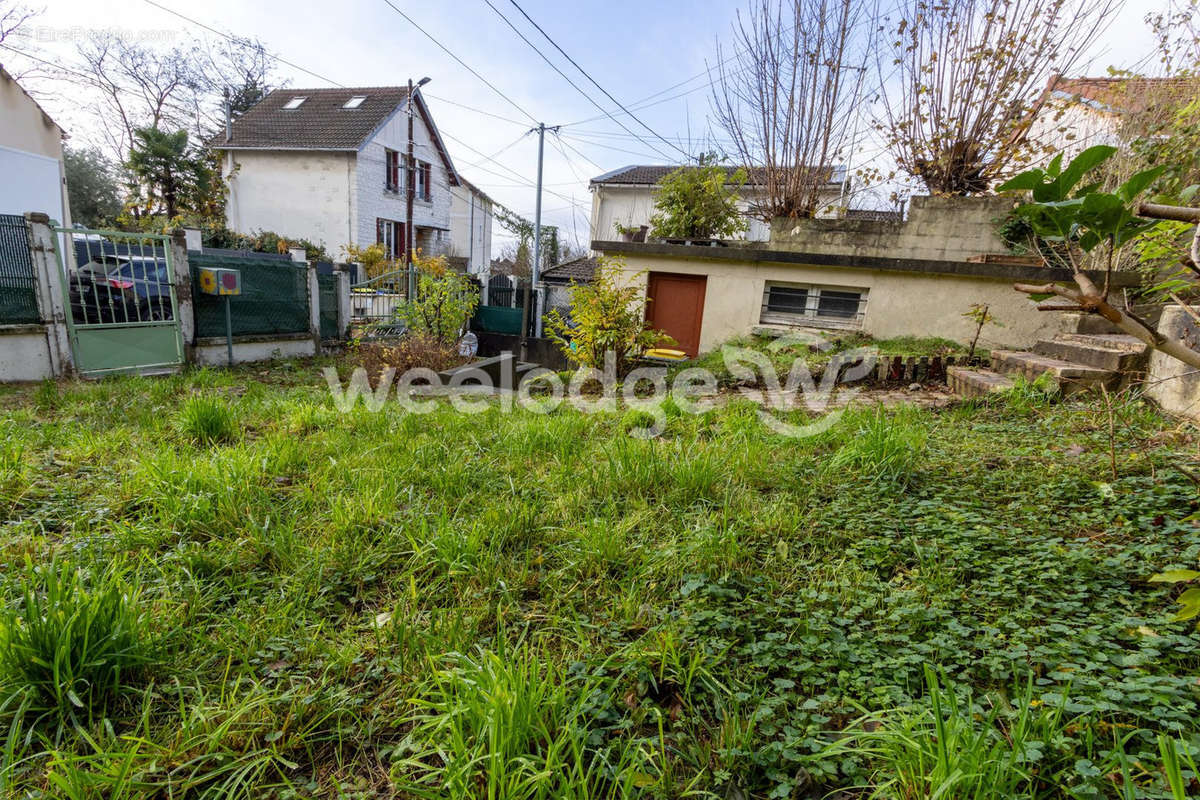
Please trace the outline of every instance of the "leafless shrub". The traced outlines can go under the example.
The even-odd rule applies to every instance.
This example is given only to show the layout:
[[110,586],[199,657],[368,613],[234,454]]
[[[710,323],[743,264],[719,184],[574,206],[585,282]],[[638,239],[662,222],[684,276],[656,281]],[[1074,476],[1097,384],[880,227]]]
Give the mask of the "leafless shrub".
[[873,4],[853,0],[756,0],[745,15],[739,12],[731,47],[736,52],[730,58],[718,47],[718,79],[714,85],[713,104],[718,122],[734,143],[737,157],[751,172],[751,181],[763,184],[762,196],[751,205],[751,214],[766,221],[776,217],[812,217],[822,208],[821,192],[831,178],[831,168],[849,142],[867,66],[875,21]]
[[877,125],[901,170],[921,180],[932,194],[964,195],[987,192],[993,183],[1030,158],[1038,145],[1024,135],[1053,75],[1067,74],[1082,63],[1084,51],[1096,40],[1119,5],[1115,0],[900,0],[898,10],[883,22],[887,35],[880,50],[879,69],[882,113]]
[[384,369],[391,367],[400,375],[411,369],[421,367],[442,371],[465,363],[468,359],[458,354],[457,349],[453,344],[440,343],[433,337],[410,335],[395,341],[384,341],[364,342],[352,348],[351,359],[356,365],[364,368],[373,384],[379,379]]

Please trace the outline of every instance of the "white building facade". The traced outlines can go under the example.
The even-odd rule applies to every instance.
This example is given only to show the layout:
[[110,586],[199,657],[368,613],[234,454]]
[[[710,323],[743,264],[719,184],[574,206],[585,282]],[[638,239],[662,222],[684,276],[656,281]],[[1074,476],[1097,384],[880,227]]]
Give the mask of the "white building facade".
[[450,221],[451,235],[450,239],[451,253],[455,256],[466,259],[468,272],[475,275],[485,274],[490,270],[493,223],[493,200],[470,182],[460,177],[459,185],[450,188],[451,202]]
[[[223,173],[230,187],[225,219],[232,230],[245,234],[271,230],[285,237],[306,239],[325,247],[332,258],[342,259],[348,247],[381,243],[390,258],[403,258],[405,250],[406,195],[409,107],[406,86],[353,89],[278,89],[229,125],[229,133],[210,144],[224,153]],[[458,186],[459,178],[419,91],[412,105],[415,196],[413,211],[414,247],[428,254],[443,254],[451,247],[451,189]]]
[[63,146],[64,132],[24,90],[9,73],[0,66],[0,214],[22,215],[27,212],[42,212],[67,226],[71,223],[63,160]]
[[[592,193],[591,236],[592,241],[615,240],[619,238],[617,227],[637,229],[644,225],[650,227],[650,220],[655,212],[655,192],[659,180],[677,168],[677,166],[627,166],[592,179],[588,187]],[[770,224],[748,214],[751,205],[761,193],[761,187],[750,181],[741,190],[737,206],[746,214],[747,230],[738,237],[747,241],[766,242],[770,237]],[[838,217],[842,188],[839,174],[835,171],[834,176],[820,193],[821,208],[818,217]]]

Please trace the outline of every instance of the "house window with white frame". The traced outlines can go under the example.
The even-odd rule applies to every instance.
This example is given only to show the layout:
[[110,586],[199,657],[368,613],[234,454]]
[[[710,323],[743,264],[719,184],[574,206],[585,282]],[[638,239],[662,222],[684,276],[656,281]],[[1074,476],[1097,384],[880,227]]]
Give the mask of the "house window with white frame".
[[827,286],[774,282],[768,282],[764,290],[760,320],[762,324],[849,328],[861,328],[864,317],[868,292],[867,288]]
[[376,223],[377,242],[383,246],[386,258],[395,259],[404,257],[406,253],[405,226],[403,222],[377,218]]

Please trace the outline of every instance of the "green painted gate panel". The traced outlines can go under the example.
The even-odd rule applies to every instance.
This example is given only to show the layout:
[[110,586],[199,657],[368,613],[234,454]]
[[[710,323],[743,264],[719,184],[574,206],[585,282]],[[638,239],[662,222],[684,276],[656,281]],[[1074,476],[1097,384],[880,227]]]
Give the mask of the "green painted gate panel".
[[137,325],[129,326],[107,325],[77,329],[74,339],[74,352],[77,370],[85,373],[110,371],[115,372],[135,369],[173,366],[182,363],[178,333],[174,325]]
[[[71,253],[57,253],[63,281],[63,296],[75,370],[88,376],[182,366],[184,355],[179,309],[174,284],[175,277],[170,238],[166,236],[109,230],[89,230],[53,227],[59,241],[68,243]],[[109,274],[132,285],[134,294],[118,295],[116,305],[108,305],[113,317],[120,308],[122,318],[103,319],[105,305],[96,304],[94,315],[89,314],[93,307],[84,302],[72,303],[72,286],[80,286],[73,277],[80,274],[84,267],[94,276]],[[137,293],[139,284],[146,293],[139,304]],[[155,308],[167,318],[153,320]],[[167,289],[165,295],[157,294],[159,287]],[[162,298],[151,302],[150,297]]]
[[242,294],[229,298],[233,336],[307,333],[310,328],[307,266],[301,264],[269,258],[239,257],[202,253],[190,253],[189,260],[192,276],[196,337],[226,337],[225,297],[204,294],[198,290],[200,268],[226,268],[239,270],[242,278]]

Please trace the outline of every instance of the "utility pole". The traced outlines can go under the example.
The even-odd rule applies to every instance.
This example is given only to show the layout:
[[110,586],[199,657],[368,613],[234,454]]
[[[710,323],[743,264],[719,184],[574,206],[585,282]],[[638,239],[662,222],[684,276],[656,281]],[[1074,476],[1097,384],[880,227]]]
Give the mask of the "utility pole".
[[[537,126],[538,138],[537,190],[535,205],[534,238],[531,273],[534,292],[533,311],[535,316],[534,327],[534,336],[540,338],[542,334],[542,293],[538,286],[540,271],[541,249],[541,222],[544,146],[544,138],[547,128],[543,122]],[[560,125],[548,129],[553,132],[558,132]]]
[[414,107],[414,92],[431,80],[429,77],[424,77],[414,86],[412,79],[408,80],[407,110],[408,114],[408,140],[405,181],[406,185],[405,255],[407,287],[407,298],[410,302],[416,295],[416,283],[413,256],[415,238],[413,220],[415,196],[415,174]]

